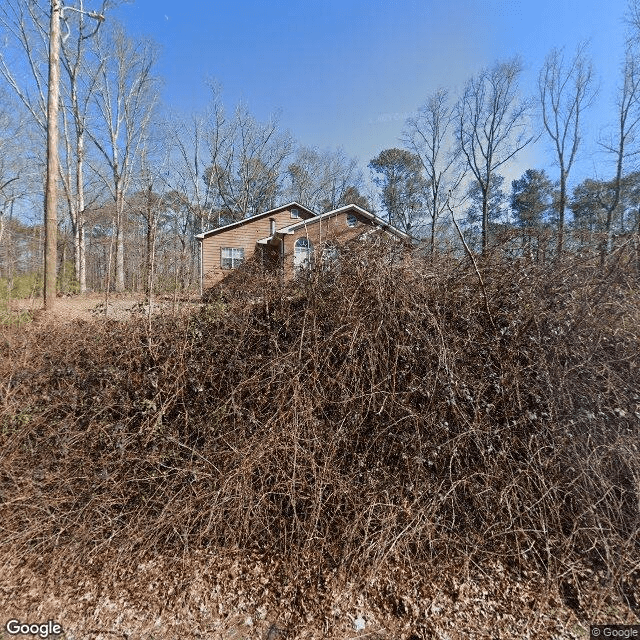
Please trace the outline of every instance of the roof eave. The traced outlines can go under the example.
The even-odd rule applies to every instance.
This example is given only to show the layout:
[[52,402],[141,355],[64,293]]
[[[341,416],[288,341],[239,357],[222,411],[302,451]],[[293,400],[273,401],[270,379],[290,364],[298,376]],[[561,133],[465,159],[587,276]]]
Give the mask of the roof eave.
[[198,239],[203,239],[210,235],[211,235],[239,226],[255,218],[261,217],[265,217],[269,215],[288,208],[297,208],[302,210],[314,217],[317,215],[314,211],[297,202],[293,201],[267,211],[259,213],[229,224],[209,230],[195,236]]
[[[307,223],[313,224],[325,217],[338,214],[349,209],[355,209],[368,218],[373,221],[384,230],[410,242],[414,241],[413,237],[390,224],[386,222],[374,214],[364,209],[358,205],[352,204],[345,205],[336,209],[326,212],[308,220],[303,220],[284,229],[295,229],[303,227]],[[287,231],[287,233],[293,233],[293,231]]]

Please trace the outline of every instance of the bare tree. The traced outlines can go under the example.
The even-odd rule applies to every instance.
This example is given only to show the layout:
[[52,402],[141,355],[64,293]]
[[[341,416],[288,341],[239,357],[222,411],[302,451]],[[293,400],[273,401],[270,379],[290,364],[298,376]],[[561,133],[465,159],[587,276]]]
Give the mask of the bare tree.
[[202,232],[211,223],[206,206],[207,192],[205,181],[205,171],[208,165],[206,161],[207,151],[207,134],[206,130],[207,116],[202,114],[194,113],[187,120],[177,117],[173,118],[166,126],[171,168],[169,175],[169,187],[176,194],[181,194],[181,206],[188,206],[192,224],[192,231],[194,235]]
[[205,231],[211,224],[211,207],[207,206],[207,190],[205,182],[205,171],[207,167],[207,152],[206,115],[194,113],[187,120],[177,117],[172,118],[166,125],[170,169],[168,173],[168,192],[165,199],[167,208],[174,219],[178,238],[181,245],[180,258],[180,282],[183,289],[188,286],[199,262],[198,244],[194,236]]
[[[51,3],[33,2],[26,0],[8,0],[0,4],[0,24],[12,43],[17,46],[19,59],[7,59],[11,52],[16,53],[14,49],[6,47],[0,57],[0,73],[30,114],[43,134],[46,132],[47,116],[48,48],[48,31]],[[15,70],[23,61],[30,73],[17,75]]]
[[[33,158],[42,156],[42,137],[32,121],[21,107],[15,94],[7,88],[0,87],[0,274],[5,280],[7,294],[12,294],[15,274],[25,275],[30,272],[33,277],[42,265],[42,255],[37,253],[38,244],[33,242],[43,228],[37,224],[25,225],[14,212],[20,210],[15,205],[24,201],[36,191],[40,196],[42,185],[42,175],[40,171],[33,171]],[[32,288],[31,293],[35,294],[39,278],[31,277]],[[34,128],[39,138],[33,136]]]
[[283,164],[292,151],[293,139],[289,134],[280,132],[275,116],[265,123],[258,123],[249,112],[245,105],[239,105],[229,121],[226,116],[222,103],[214,91],[208,138],[211,160],[204,177],[207,188],[207,202],[231,220],[237,220],[273,207],[281,188]]
[[459,149],[478,184],[482,198],[482,252],[486,253],[488,240],[489,204],[491,196],[492,177],[495,171],[510,160],[534,138],[527,131],[530,104],[519,97],[517,84],[521,69],[521,62],[517,59],[497,63],[490,69],[484,70],[468,81],[463,94],[456,107],[457,135]]
[[113,197],[115,205],[115,231],[116,235],[115,250],[115,288],[118,293],[125,290],[124,250],[125,198],[131,184],[136,155],[146,135],[158,98],[158,81],[152,72],[157,58],[156,48],[151,42],[130,39],[119,26],[112,31],[99,33],[96,39],[96,52],[99,68],[97,90],[93,96],[101,125],[92,127],[88,132],[106,165],[106,171],[97,166],[96,170]]
[[640,0],[629,0],[628,11],[626,18],[627,24],[632,28],[631,39],[637,43],[640,38]]
[[44,282],[44,309],[53,309],[56,294],[57,238],[57,185],[59,166],[58,146],[59,134],[58,112],[59,102],[59,79],[60,15],[62,8],[60,0],[52,0],[50,11],[49,46],[47,119],[47,164],[45,194],[45,239]]
[[176,259],[175,281],[183,288],[187,286],[195,269],[197,253],[192,237],[212,225],[239,219],[274,206],[276,198],[283,192],[283,166],[294,144],[291,136],[279,132],[275,118],[265,124],[258,123],[249,113],[245,106],[238,107],[232,118],[228,119],[221,101],[218,87],[211,85],[212,98],[205,113],[196,113],[187,118],[174,117],[166,124],[165,148],[170,158],[166,195],[163,204],[166,210],[166,232],[171,228]]
[[[80,0],[78,11],[65,16],[66,36],[62,38],[61,59],[67,82],[63,86],[63,123],[64,155],[60,173],[67,203],[73,236],[74,256],[74,270],[80,293],[86,293],[85,208],[85,185],[84,168],[89,105],[96,87],[97,73],[86,64],[86,41],[97,33],[101,18],[107,7],[107,1],[103,1],[100,13],[90,13],[91,20],[87,20],[82,0]],[[74,38],[68,37],[74,32]]]
[[26,165],[23,145],[17,146],[14,141],[24,135],[24,119],[13,111],[14,106],[10,98],[5,91],[0,90],[0,247],[2,243],[4,226],[4,218],[11,210],[15,201],[24,195],[24,180]]
[[362,177],[356,158],[349,158],[342,149],[321,151],[305,146],[301,146],[296,150],[294,158],[287,168],[288,183],[286,189],[286,199],[296,201],[316,211],[327,211],[338,207],[345,197],[358,197],[356,194],[362,186]]
[[[80,88],[83,73],[84,41],[95,34],[107,4],[103,1],[100,13],[85,10],[83,0],[75,7],[49,2],[21,0],[8,0],[0,10],[0,23],[18,47],[30,73],[19,77],[4,56],[0,59],[0,72],[26,108],[41,131],[53,137],[49,141],[50,152],[47,157],[52,160],[58,148],[57,134],[59,123],[56,115],[61,105],[65,137],[64,166],[54,161],[47,189],[49,193],[47,207],[51,221],[49,232],[50,250],[55,246],[55,221],[57,205],[53,193],[56,189],[55,181],[61,179],[69,208],[71,223],[74,233],[75,277],[79,282],[81,291],[86,290],[85,267],[83,248],[82,212],[84,208],[83,182],[84,130],[86,118],[86,100],[82,100]],[[60,82],[59,67],[59,48],[68,83]],[[75,145],[71,141],[69,135],[69,118],[75,129]],[[69,101],[65,104],[59,105],[60,94]],[[49,273],[49,282],[55,282],[55,273]],[[51,104],[47,104],[47,94],[50,87]],[[55,258],[47,262],[55,265]],[[50,38],[50,31],[55,31],[55,35]],[[60,29],[61,20],[65,29]]]
[[136,182],[138,189],[127,200],[127,205],[132,212],[143,220],[145,229],[145,251],[143,265],[145,293],[150,303],[153,295],[156,264],[156,245],[159,227],[159,219],[163,204],[165,187],[149,156],[147,148],[144,144],[139,153],[139,170]]
[[[635,141],[640,120],[639,100],[640,96],[640,63],[634,46],[628,42],[623,70],[623,78],[617,101],[617,120],[615,132],[609,141],[600,141],[601,146],[615,158],[615,174],[609,185],[609,189],[603,192],[609,196],[601,201],[606,215],[604,223],[604,232],[600,247],[601,261],[604,262],[606,256],[611,250],[613,216],[620,202],[622,189],[624,161],[630,153],[629,146]],[[638,149],[634,149],[633,153],[638,153]]]
[[559,180],[559,195],[557,200],[558,220],[557,253],[562,253],[564,242],[565,214],[567,202],[567,181],[577,153],[580,142],[580,129],[583,112],[592,102],[596,93],[594,82],[592,65],[586,54],[586,44],[580,44],[571,60],[566,61],[562,49],[554,49],[547,57],[539,75],[538,84],[543,123],[546,131],[552,141],[560,171]]
[[449,100],[448,92],[444,89],[439,89],[427,99],[416,117],[408,119],[403,136],[405,145],[418,156],[423,168],[428,191],[426,203],[430,219],[430,253],[434,254],[436,224],[441,215],[445,211],[450,194],[456,190],[464,176],[464,170],[460,170],[452,143],[454,123],[454,112]]
[[46,177],[44,210],[45,230],[45,240],[44,307],[50,309],[55,303],[57,231],[57,183],[58,175],[57,130],[59,69],[60,15],[62,7],[59,0],[43,3],[15,0],[4,4],[0,10],[0,22],[22,53],[28,67],[33,84],[20,82],[3,55],[0,64],[0,72],[22,102],[46,136]]

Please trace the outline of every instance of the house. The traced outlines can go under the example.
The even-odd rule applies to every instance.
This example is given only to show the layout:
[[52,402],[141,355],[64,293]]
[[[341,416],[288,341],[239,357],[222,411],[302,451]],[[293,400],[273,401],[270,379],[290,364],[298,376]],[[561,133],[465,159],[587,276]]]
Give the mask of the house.
[[245,261],[257,254],[266,268],[281,268],[285,278],[292,277],[296,270],[312,265],[318,259],[329,259],[337,253],[338,247],[347,241],[366,234],[382,232],[409,243],[413,238],[357,205],[347,205],[319,215],[295,202],[202,233],[196,236],[200,243],[201,290],[211,287],[229,275],[230,270],[237,268]]

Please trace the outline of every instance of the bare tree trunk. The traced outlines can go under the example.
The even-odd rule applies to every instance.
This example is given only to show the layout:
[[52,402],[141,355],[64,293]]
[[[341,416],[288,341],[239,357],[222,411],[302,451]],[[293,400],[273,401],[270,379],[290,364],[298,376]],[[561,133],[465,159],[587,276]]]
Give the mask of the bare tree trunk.
[[482,189],[482,253],[484,256],[487,252],[488,246],[488,228],[489,206],[489,181],[487,181],[486,189]]
[[58,121],[60,21],[61,4],[59,0],[51,0],[51,7],[49,37],[49,73],[47,123],[47,167],[46,190],[45,219],[45,257],[44,280],[44,307],[49,310],[54,308],[56,292],[57,214],[58,143]]
[[83,294],[87,292],[87,283],[86,260],[86,250],[85,227],[84,219],[82,219],[79,224],[79,254],[80,258],[79,269],[79,281],[80,293]]
[[146,277],[145,290],[148,297],[150,298],[152,293],[155,265],[155,252],[157,225],[157,219],[152,200],[153,195],[151,184],[148,188],[146,207],[147,208],[146,219],[147,226],[146,243]]
[[[66,156],[66,170],[60,172],[62,182],[67,202],[72,233],[74,264],[74,275],[79,287],[80,293],[84,293],[87,288],[82,286],[83,280],[81,270],[83,264],[82,255],[83,214],[80,207],[84,207],[83,200],[78,191],[78,181],[82,181],[82,173],[80,151],[76,140],[75,168],[77,173],[73,179],[71,164],[73,155],[74,156],[66,113],[63,109],[63,126]],[[74,93],[72,88],[72,100],[74,116],[76,123],[76,132],[78,129],[77,120],[78,118]],[[75,183],[75,191],[71,188]]]
[[636,235],[635,239],[636,261],[636,276],[640,281],[640,206],[636,211],[636,222],[635,227]]
[[153,230],[150,234],[150,246],[149,248],[150,252],[148,257],[149,263],[149,268],[147,289],[148,305],[148,322],[150,326],[153,303],[153,292],[154,294],[153,286],[154,278],[155,256],[155,233]]
[[77,200],[76,211],[77,231],[75,240],[76,260],[76,277],[78,281],[80,294],[85,294],[87,289],[86,280],[86,267],[84,229],[85,204],[84,193],[84,178],[83,174],[84,164],[84,136],[81,132],[77,138],[76,179],[76,186]]
[[112,231],[109,244],[109,250],[107,263],[106,268],[105,296],[105,318],[107,318],[108,314],[109,298],[111,282],[111,268],[113,249],[113,232],[115,229],[115,217],[112,221]]
[[[84,48],[84,41],[96,35],[99,26],[104,18],[100,15],[88,14],[98,22],[91,33],[85,33],[84,9],[80,1],[80,10],[77,14],[78,22],[77,30],[78,34],[71,47],[63,46],[65,68],[69,79],[70,107],[74,123],[75,143],[75,186],[73,199],[74,221],[76,228],[74,249],[75,253],[75,274],[81,295],[86,292],[86,266],[84,234],[85,210],[84,177],[85,135],[87,116],[88,103],[95,89],[95,72],[89,73],[85,63]],[[81,97],[78,80],[81,75],[89,76],[85,95]],[[71,191],[71,177],[69,176],[68,190]],[[105,2],[103,9],[107,6]]]
[[124,205],[124,197],[118,185],[116,199],[116,257],[115,266],[116,270],[115,277],[115,290],[118,294],[124,292],[125,288],[124,253],[124,215],[123,211]]
[[556,250],[558,255],[563,254],[564,244],[565,214],[566,206],[566,194],[567,172],[563,166],[563,162],[561,162],[560,181],[560,190],[558,202],[558,220],[557,243]]

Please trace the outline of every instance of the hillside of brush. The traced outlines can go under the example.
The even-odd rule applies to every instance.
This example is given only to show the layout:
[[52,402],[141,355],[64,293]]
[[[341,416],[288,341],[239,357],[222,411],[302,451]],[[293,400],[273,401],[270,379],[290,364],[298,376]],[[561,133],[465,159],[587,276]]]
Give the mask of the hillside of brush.
[[[0,344],[0,562],[13,571],[26,567],[51,576],[95,571],[96,558],[111,558],[114,575],[162,557],[175,559],[175,576],[189,559],[206,552],[245,558],[250,566],[273,566],[261,586],[265,602],[292,610],[289,620],[323,619],[333,584],[374,585],[386,576],[388,615],[408,622],[413,637],[436,637],[437,612],[422,586],[474,574],[498,585],[498,575],[555,589],[560,603],[582,621],[638,620],[640,566],[640,282],[637,253],[624,247],[605,263],[584,255],[543,263],[496,254],[473,263],[466,258],[410,256],[391,261],[388,246],[356,249],[330,270],[318,270],[287,284],[246,268],[236,282],[211,293],[207,306],[190,317],[43,325],[6,331]],[[409,586],[424,599],[418,607],[394,591]],[[172,586],[171,598],[180,598],[185,582]]]

